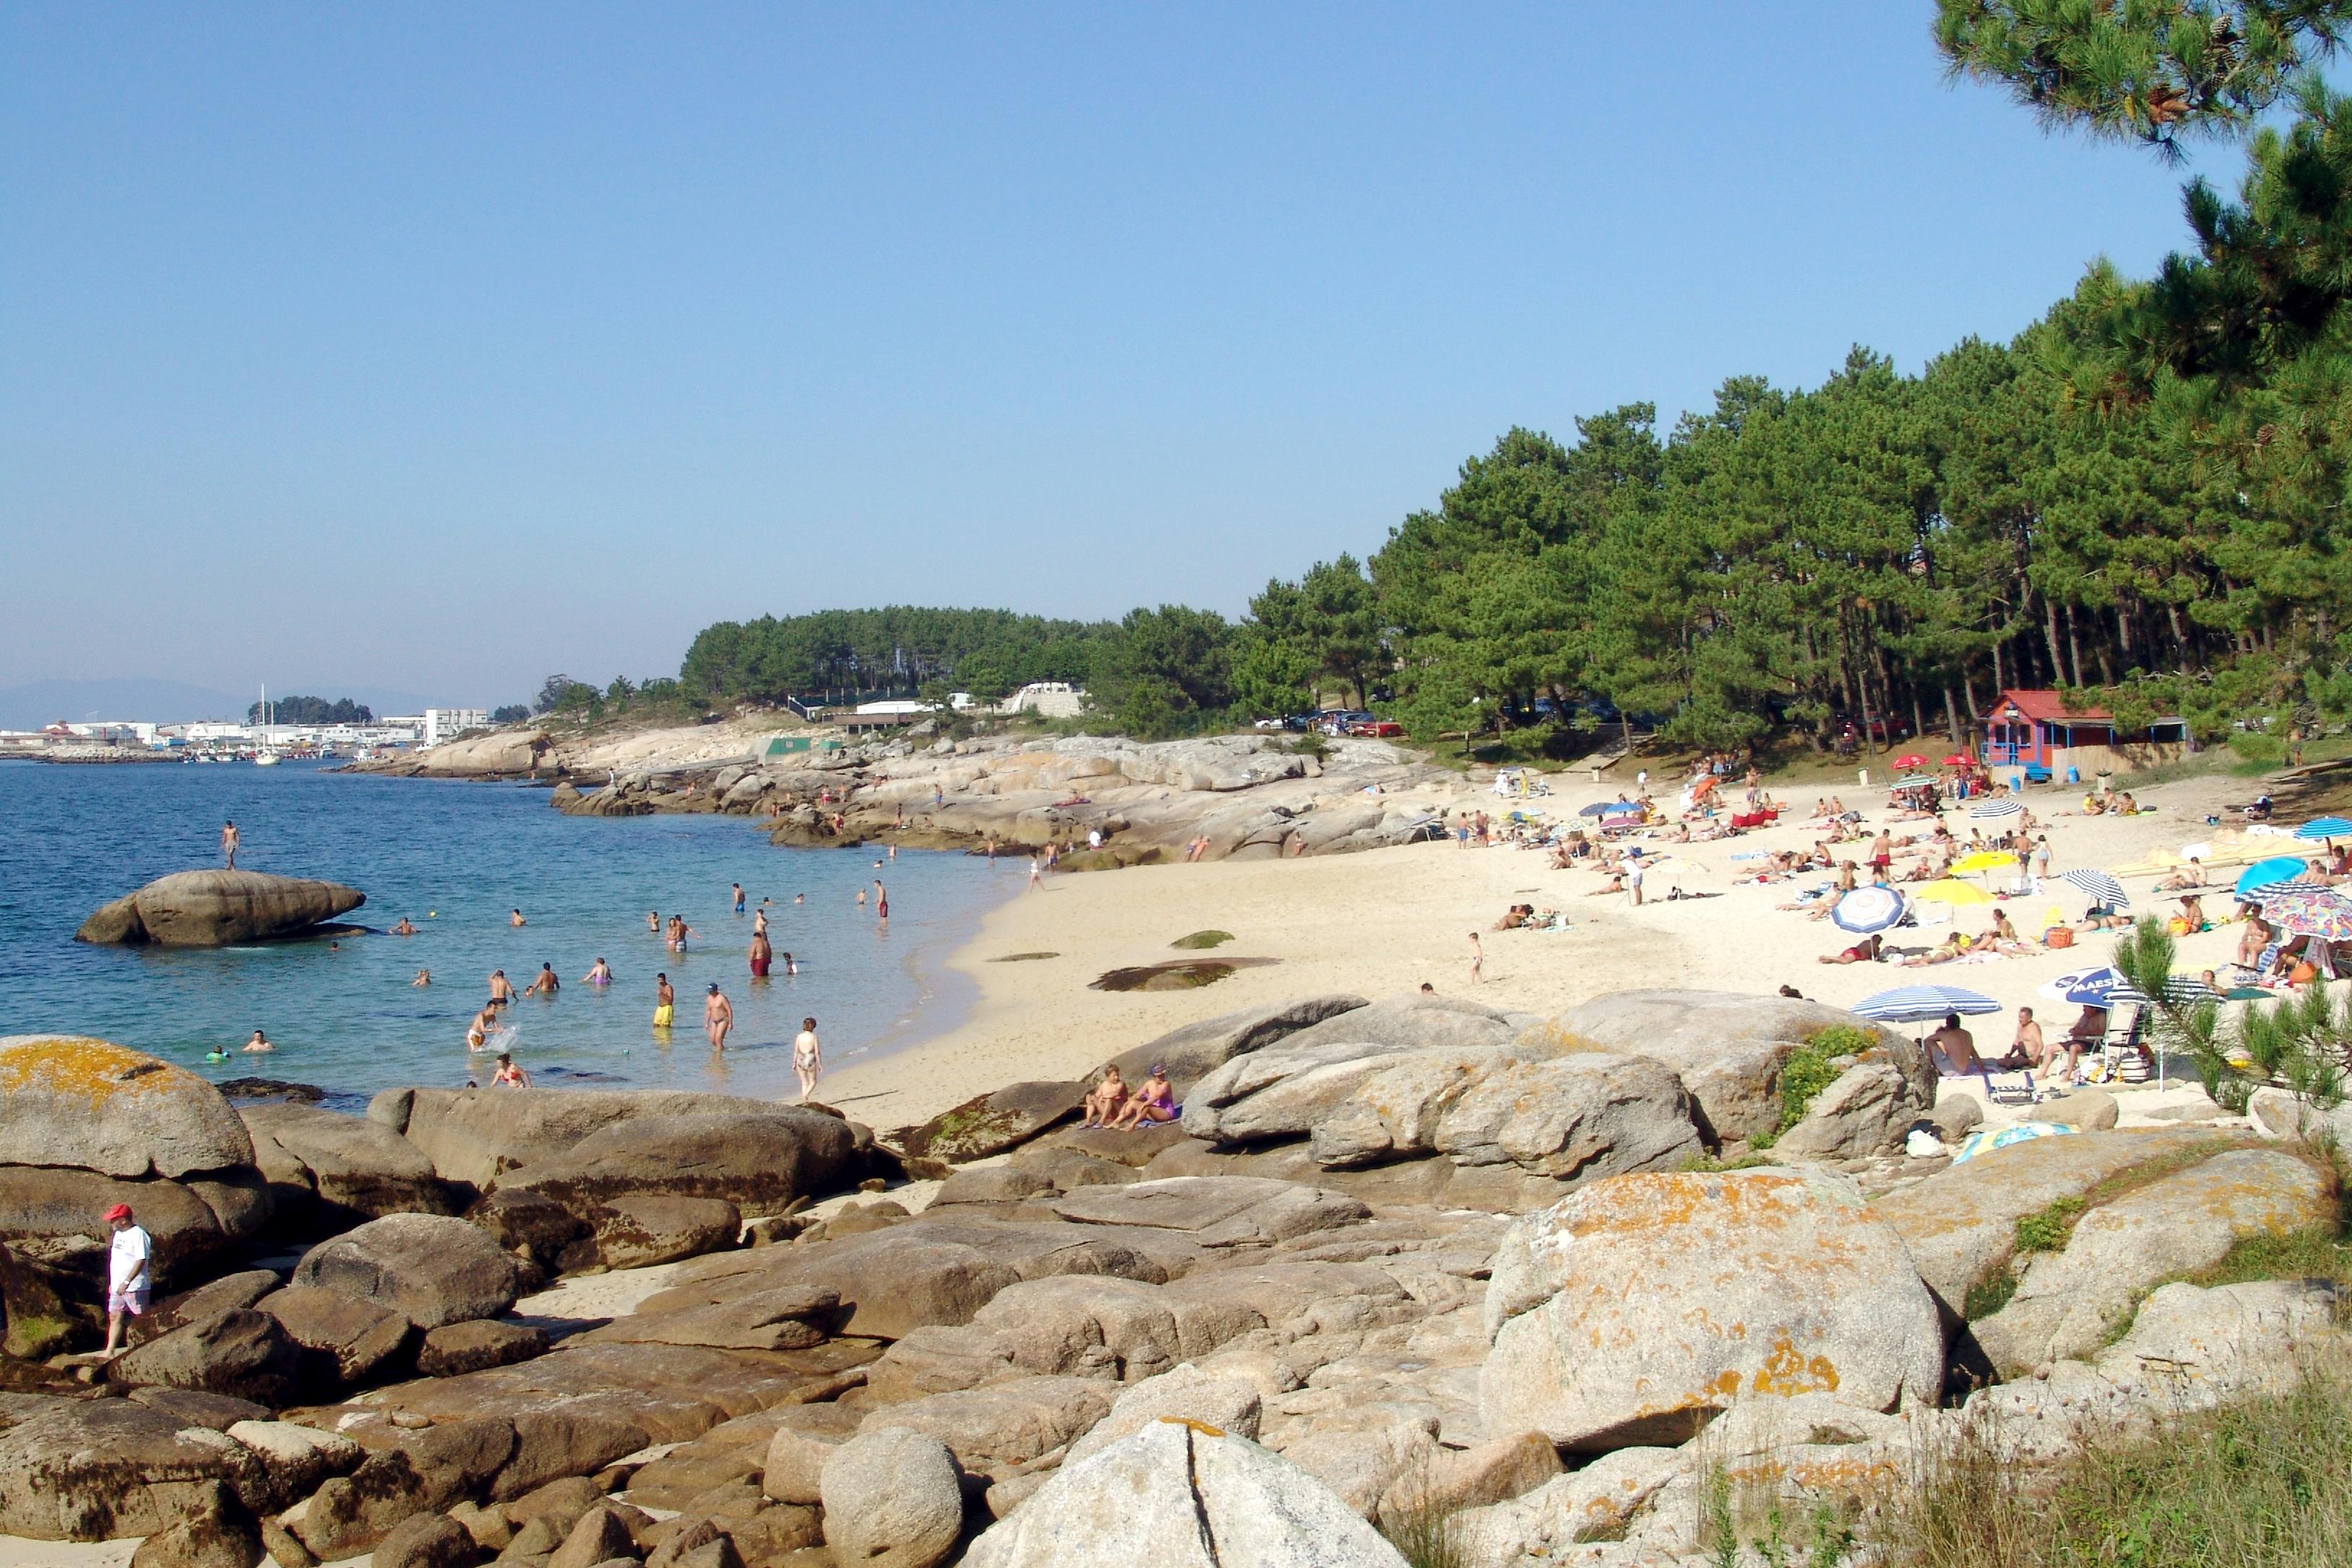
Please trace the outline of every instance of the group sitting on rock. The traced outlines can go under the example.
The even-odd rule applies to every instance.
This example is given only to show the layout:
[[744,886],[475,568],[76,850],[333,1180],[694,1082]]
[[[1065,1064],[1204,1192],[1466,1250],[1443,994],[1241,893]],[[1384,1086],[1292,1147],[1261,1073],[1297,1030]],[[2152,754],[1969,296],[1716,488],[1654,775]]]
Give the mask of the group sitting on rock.
[[1130,1092],[1116,1063],[1107,1068],[1101,1081],[1084,1101],[1082,1127],[1123,1130],[1139,1128],[1144,1122],[1164,1123],[1178,1121],[1182,1107],[1174,1101],[1172,1087],[1161,1064],[1154,1063],[1143,1083]]

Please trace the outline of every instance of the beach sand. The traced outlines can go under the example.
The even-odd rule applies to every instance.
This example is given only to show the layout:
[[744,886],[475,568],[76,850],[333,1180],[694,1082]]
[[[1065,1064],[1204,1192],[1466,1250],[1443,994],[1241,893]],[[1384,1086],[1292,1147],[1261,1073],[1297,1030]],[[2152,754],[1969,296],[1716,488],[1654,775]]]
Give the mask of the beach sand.
[[[1819,835],[1793,822],[1707,845],[1647,845],[1669,857],[1648,875],[1643,908],[1623,896],[1586,897],[1603,879],[1592,870],[1551,870],[1544,852],[1433,842],[1344,856],[1160,866],[1059,876],[996,909],[950,963],[979,989],[970,1015],[945,1035],[876,1056],[831,1061],[817,1097],[880,1129],[912,1123],[1011,1081],[1080,1078],[1109,1058],[1180,1025],[1246,1005],[1334,991],[1378,998],[1433,986],[1508,1011],[1547,1014],[1602,993],[1650,987],[1695,987],[1769,994],[1790,984],[1809,997],[1843,1005],[1900,984],[1937,984],[1980,992],[2005,1005],[2003,1013],[1969,1021],[1988,1056],[2008,1047],[2017,1005],[2032,1005],[2049,1033],[2063,1033],[2075,1009],[2034,994],[2045,981],[2110,959],[2114,933],[2082,933],[2072,949],[1910,969],[1890,963],[1827,967],[1815,961],[1855,941],[1826,921],[1775,909],[1820,875],[1768,886],[1736,882],[1747,855],[1811,845]],[[2080,792],[2035,792],[2027,802],[2052,839],[2053,869],[2125,867],[2218,835],[2204,816],[2250,792],[2242,780],[2195,779],[2137,793],[2145,812],[2131,818],[2080,816]],[[1087,987],[1104,971],[1186,958],[1275,959],[1203,988],[1118,994]],[[2078,921],[2089,900],[2071,888],[2002,901],[2021,932],[2037,936],[2053,907]],[[2225,961],[2240,933],[2233,923],[2180,941],[2179,968],[2190,973]],[[1487,930],[1517,902],[1559,909],[1574,924],[1565,932]],[[1870,831],[1924,832],[1929,824],[1891,823],[1884,788],[1843,791]],[[1557,793],[1538,804],[1560,817],[1620,792],[1553,776]],[[2173,912],[2145,875],[2126,878],[2135,912]],[[1171,949],[1173,940],[1207,928],[1236,938],[1209,953]],[[1891,948],[1927,948],[1949,926],[1890,932]],[[2233,868],[2210,876],[2223,889],[2207,900],[2208,918],[2228,914]],[[1957,910],[1958,929],[1979,933],[1990,924],[1990,906]],[[1485,984],[1470,984],[1471,931],[1486,947]],[[1512,804],[1466,791],[1449,803],[1503,812]],[[1836,847],[1866,865],[1868,842]],[[2294,853],[2293,841],[2272,839],[2263,853]],[[1715,897],[1664,901],[1673,888]],[[1955,812],[1947,818],[1963,838],[1972,824]]]

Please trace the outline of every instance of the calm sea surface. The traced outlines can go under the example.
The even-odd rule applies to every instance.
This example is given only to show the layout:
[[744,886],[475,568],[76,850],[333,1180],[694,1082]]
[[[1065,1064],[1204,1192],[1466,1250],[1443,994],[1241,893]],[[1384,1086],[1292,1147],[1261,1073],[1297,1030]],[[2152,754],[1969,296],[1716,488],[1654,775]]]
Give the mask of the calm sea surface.
[[[510,1010],[513,1054],[541,1086],[641,1085],[772,1095],[793,1089],[788,1046],[803,1016],[817,1016],[829,1063],[854,1060],[948,1027],[963,1004],[964,983],[942,967],[992,903],[1020,889],[1017,865],[910,850],[876,869],[878,851],[778,849],[742,817],[588,818],[557,814],[541,788],[337,774],[311,763],[72,766],[0,762],[0,1031],[93,1034],[151,1052],[216,1079],[259,1075],[316,1084],[346,1100],[404,1083],[458,1087],[488,1059],[468,1058],[463,1034],[497,967],[520,989],[549,962],[563,984],[555,999],[526,998]],[[369,895],[347,920],[383,930],[406,915],[421,931],[195,951],[89,947],[71,939],[88,911],[169,871],[215,866],[221,823],[233,816],[243,833],[239,868],[339,880]],[[771,978],[749,975],[750,918],[730,913],[730,884],[740,880],[752,907],[767,897],[777,958]],[[737,1029],[723,1058],[709,1051],[700,1026],[702,994],[715,980],[733,1003]],[[698,934],[682,958],[645,929],[647,910],[683,914]],[[656,972],[666,971],[679,994],[674,1030],[650,1026]],[[870,903],[874,878],[887,880],[892,920],[881,929]],[[598,955],[607,959],[615,983],[603,991],[580,982]],[[236,1049],[258,1026],[280,1047],[265,1056]],[[783,975],[786,951],[802,972]]]

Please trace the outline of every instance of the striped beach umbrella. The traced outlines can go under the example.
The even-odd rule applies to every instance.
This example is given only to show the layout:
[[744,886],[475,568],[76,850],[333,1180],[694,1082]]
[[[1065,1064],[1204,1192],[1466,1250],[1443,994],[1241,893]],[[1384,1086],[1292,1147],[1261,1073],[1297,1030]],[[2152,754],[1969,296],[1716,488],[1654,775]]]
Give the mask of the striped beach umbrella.
[[2005,818],[2021,815],[2024,809],[2021,804],[2014,799],[2001,798],[1988,801],[1972,808],[1969,814],[1973,819],[1990,820]]
[[2095,868],[2082,868],[2059,872],[2055,879],[2090,895],[2096,904],[2113,910],[2120,910],[2128,906],[2128,895],[2120,881],[2110,873]]
[[[2168,978],[2165,986],[2166,999],[2179,1005],[2191,1005],[2207,1001],[2219,1002],[2225,1000],[2224,994],[2195,976],[2173,975]],[[2127,981],[2110,992],[2110,1005],[2147,1005],[2153,1000]]]
[[1874,886],[1855,889],[1843,895],[1832,908],[1831,917],[1834,924],[1852,933],[1867,935],[1891,929],[1902,920],[1906,907],[1903,895],[1892,889]]
[[1902,987],[1868,997],[1849,1009],[1860,1016],[1882,1022],[1919,1022],[1955,1014],[1975,1016],[2000,1011],[2000,1004],[1990,997],[1965,989],[1937,985],[1915,985]]
[[2289,934],[2332,942],[2352,941],[2352,900],[2335,889],[2322,887],[2309,889],[2284,890],[2276,886],[2260,890],[2255,897],[2265,920]]
[[2294,837],[2299,840],[2316,841],[2352,836],[2352,819],[2334,816],[2316,818],[2305,823],[2294,831]]
[[2302,878],[2307,869],[2304,861],[2294,856],[2281,856],[2264,859],[2247,868],[2237,880],[2234,890],[2240,900],[2248,900],[2260,889]]

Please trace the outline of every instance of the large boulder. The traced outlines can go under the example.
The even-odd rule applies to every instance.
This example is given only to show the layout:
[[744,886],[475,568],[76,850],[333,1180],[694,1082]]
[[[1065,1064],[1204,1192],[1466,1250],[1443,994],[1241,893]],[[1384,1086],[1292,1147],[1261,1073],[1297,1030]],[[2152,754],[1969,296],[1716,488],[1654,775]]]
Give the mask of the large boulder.
[[106,1363],[108,1380],[124,1387],[162,1387],[226,1394],[274,1405],[289,1401],[299,1384],[301,1369],[300,1349],[274,1318],[254,1310],[223,1311],[144,1342]]
[[262,1230],[268,1217],[266,1192],[254,1172],[235,1173],[236,1180],[119,1180],[80,1169],[0,1165],[0,1239],[29,1259],[60,1268],[74,1278],[102,1282],[109,1243],[101,1216],[117,1203],[128,1204],[154,1243],[152,1266],[158,1289],[170,1289],[186,1270]]
[[1711,1142],[1749,1140],[1780,1126],[1779,1077],[1780,1065],[1796,1047],[1832,1026],[1861,1029],[1875,1037],[1879,1050],[1902,1071],[1918,1104],[1933,1104],[1937,1082],[1933,1067],[1909,1038],[1836,1007],[1799,999],[1697,990],[1664,989],[1613,993],[1591,999],[1529,1031],[1537,1037],[1653,1057],[1675,1071],[1691,1092]]
[[690,1197],[664,1194],[635,1194],[615,1197],[590,1212],[599,1260],[609,1268],[638,1268],[673,1261],[733,1247],[741,1232],[741,1216],[734,1205],[722,1199]]
[[837,1447],[823,1461],[820,1486],[824,1512],[824,1540],[837,1560],[881,1568],[929,1568],[945,1559],[961,1535],[962,1524],[961,1479],[953,1455],[937,1436],[902,1427],[888,1426],[864,1431]]
[[313,1247],[295,1268],[292,1283],[343,1292],[401,1313],[418,1328],[428,1331],[451,1322],[499,1316],[511,1308],[520,1293],[521,1279],[515,1261],[485,1231],[458,1218],[420,1215],[395,1215],[370,1222]]
[[247,1507],[258,1510],[272,1500],[266,1468],[253,1450],[223,1433],[189,1425],[174,1414],[129,1399],[78,1400],[26,1398],[8,1407],[14,1425],[0,1426],[0,1533],[51,1541],[95,1541],[155,1534],[213,1506],[218,1486],[226,1484]]
[[242,1107],[237,1112],[252,1138],[256,1162],[270,1185],[277,1211],[288,1219],[340,1228],[394,1213],[456,1214],[461,1206],[436,1173],[430,1159],[399,1134],[373,1121],[303,1105],[282,1103]]
[[1929,1109],[1913,1096],[1909,1082],[1892,1062],[1877,1060],[1857,1062],[1815,1095],[1802,1117],[1773,1143],[1776,1158],[1824,1161],[1879,1155],[1902,1151],[1908,1131]]
[[1938,1310],[1895,1233],[1867,1206],[1852,1181],[1824,1172],[1770,1167],[1729,1173],[1624,1175],[1596,1184],[1511,1225],[1495,1259],[1484,1312],[1491,1350],[1480,1377],[1480,1412],[1488,1433],[1539,1430],[1565,1450],[1588,1453],[1685,1440],[1734,1399],[1829,1392],[1861,1408],[1881,1411],[1936,1398],[1943,1380],[1945,1346]]
[[76,940],[90,943],[194,947],[216,946],[295,936],[356,909],[366,901],[363,892],[335,883],[243,870],[210,869],[169,874],[92,913],[76,931]]
[[1118,1563],[1124,1568],[1213,1568],[1243,1563],[1256,1568],[1403,1568],[1404,1557],[1329,1489],[1286,1459],[1209,1425],[1172,1417],[1154,1421],[1134,1435],[1055,1472],[1019,1510],[982,1534],[963,1558],[967,1568],[1056,1568],[1078,1563]]
[[1129,1083],[1139,1082],[1155,1062],[1165,1068],[1181,1099],[1195,1081],[1233,1058],[1251,1054],[1335,1016],[1367,1006],[1366,998],[1340,994],[1302,998],[1238,1010],[1176,1028],[1111,1059]]
[[724,1201],[748,1215],[780,1212],[797,1199],[816,1195],[839,1183],[855,1154],[856,1134],[845,1120],[793,1107],[770,1105],[758,1112],[724,1111],[633,1118],[593,1132],[564,1153],[541,1160],[498,1179],[498,1189],[534,1191],[554,1198],[594,1222],[593,1210],[629,1197],[656,1194]]
[[[771,1118],[804,1131],[814,1149],[847,1148],[856,1141],[846,1123],[815,1111],[742,1097],[667,1090],[492,1090],[417,1088],[385,1090],[371,1100],[368,1118],[401,1134],[427,1155],[440,1177],[487,1189],[503,1174],[572,1153],[590,1136],[637,1120],[681,1116],[733,1115]],[[688,1194],[722,1196],[748,1207],[741,1200],[723,1193]]]
[[1185,1177],[1077,1188],[1048,1205],[1058,1216],[1083,1225],[1150,1227],[1181,1233],[1202,1247],[1218,1247],[1268,1245],[1369,1219],[1369,1207],[1344,1194],[1263,1178],[1240,1176]]
[[2168,1130],[2099,1132],[2021,1142],[1979,1154],[1879,1200],[1875,1206],[1905,1242],[1923,1279],[1957,1318],[1964,1315],[1969,1292],[1991,1279],[2015,1249],[2015,1222],[2062,1199],[2079,1198],[2101,1184],[2141,1166],[2190,1163],[2222,1147],[2213,1133]]
[[2035,1256],[2008,1305],[1972,1326],[1979,1344],[2002,1376],[2016,1377],[2052,1359],[2093,1357],[2131,1314],[2140,1295],[2155,1285],[2218,1264],[2242,1238],[2327,1224],[2334,1215],[2334,1194],[2310,1163],[2271,1149],[2225,1152],[2091,1211],[2077,1222],[2063,1251]]
[[257,1302],[254,1310],[275,1319],[291,1339],[308,1353],[318,1382],[331,1387],[358,1384],[407,1348],[415,1328],[404,1313],[339,1290],[297,1284],[273,1292]]
[[929,1157],[959,1163],[984,1158],[1021,1144],[1056,1123],[1077,1114],[1089,1090],[1087,1083],[1042,1080],[1015,1083],[974,1098],[939,1115],[902,1136],[902,1152],[908,1157]]
[[532,773],[551,742],[548,734],[538,729],[505,730],[443,742],[407,758],[399,771],[436,777],[478,778],[513,776]]
[[0,1164],[74,1167],[120,1178],[173,1177],[253,1165],[254,1145],[235,1111],[217,1089],[194,1073],[127,1047],[90,1037],[17,1036],[0,1038],[0,1100],[7,1108],[0,1121]]

